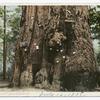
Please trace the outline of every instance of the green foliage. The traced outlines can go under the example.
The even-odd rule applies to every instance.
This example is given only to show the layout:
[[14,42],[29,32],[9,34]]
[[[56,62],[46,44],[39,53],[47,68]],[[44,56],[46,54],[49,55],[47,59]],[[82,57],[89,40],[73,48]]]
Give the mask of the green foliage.
[[19,36],[20,23],[21,15],[21,6],[20,8],[19,6],[15,8],[14,11],[9,13],[9,10],[8,12],[7,25],[8,29],[6,37],[8,46],[8,59],[11,63],[13,59],[13,51],[17,37]]
[[[100,43],[100,6],[94,6],[96,7],[92,7],[89,11],[89,16],[90,20],[89,18],[89,23],[91,27],[91,31],[93,34],[93,39],[95,39],[99,40],[99,45]],[[100,63],[100,50],[99,53],[97,55],[97,61],[99,65]]]
[[16,39],[19,34],[20,23],[21,15],[20,17],[21,12],[21,8],[19,7],[17,7],[14,12],[10,15],[9,16],[7,24],[9,28],[10,26],[11,30],[9,31],[8,32],[8,36],[7,34],[8,40],[9,42],[13,42],[17,40]]
[[96,6],[96,7],[91,8],[89,12],[90,12],[89,15],[90,20],[89,21],[91,28],[91,30],[94,36],[93,38],[98,39],[100,39],[100,6]]
[[0,10],[0,17],[3,17],[3,7],[1,5]]
[[[1,24],[0,25],[0,62],[2,62],[3,58],[2,60],[3,56],[2,46],[3,38],[3,29]],[[2,22],[3,14],[3,8],[4,7],[0,6],[0,23]],[[1,65],[1,64],[0,63],[0,65]]]
[[[13,59],[13,50],[15,45],[16,39],[19,34],[20,21],[21,17],[20,14],[21,16],[21,7],[17,6],[13,7],[8,6],[8,8],[6,5],[6,36],[7,50],[7,60],[8,62]],[[4,7],[2,6],[0,6],[0,24],[1,22],[0,27],[0,48],[4,47],[3,46],[3,40],[4,34],[3,29],[4,15]],[[0,49],[0,63],[3,59],[3,51],[4,50]]]

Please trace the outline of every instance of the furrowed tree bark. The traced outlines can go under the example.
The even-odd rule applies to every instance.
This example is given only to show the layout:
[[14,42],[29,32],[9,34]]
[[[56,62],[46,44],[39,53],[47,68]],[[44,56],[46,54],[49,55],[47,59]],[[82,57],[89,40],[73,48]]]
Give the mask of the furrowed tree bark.
[[[32,6],[23,6],[22,9],[21,27],[20,32],[20,37],[18,41],[17,42],[15,54],[15,61],[14,72],[13,79],[12,81],[14,85],[30,85],[31,81],[35,82],[34,81],[34,76],[36,73],[41,67],[43,51],[42,46],[43,48],[43,31],[42,27],[43,19],[43,7],[41,6],[42,7]],[[29,84],[26,82],[24,81],[28,81],[29,83]],[[26,79],[23,78],[26,77]],[[30,83],[29,81],[30,79]]]
[[71,91],[75,90],[78,91],[84,91],[88,90],[86,91],[93,89],[96,85],[96,64],[94,54],[92,42],[90,29],[88,23],[88,7],[86,6],[76,6],[75,9],[75,24],[74,29],[73,40],[71,41],[72,45],[70,45],[70,49],[68,51],[67,56],[68,58],[65,63],[66,63],[65,72],[65,73],[64,80],[65,78],[64,84],[67,89]]
[[31,83],[40,88],[47,88],[58,91],[63,90],[73,91],[77,91],[90,90],[94,88],[96,84],[95,77],[96,69],[96,65],[93,48],[90,31],[88,23],[88,7],[86,6],[23,6],[22,9],[22,16],[20,33],[20,37],[18,41],[17,40],[15,55],[15,64],[14,69],[13,80],[12,81],[14,85],[28,86],[32,84]]

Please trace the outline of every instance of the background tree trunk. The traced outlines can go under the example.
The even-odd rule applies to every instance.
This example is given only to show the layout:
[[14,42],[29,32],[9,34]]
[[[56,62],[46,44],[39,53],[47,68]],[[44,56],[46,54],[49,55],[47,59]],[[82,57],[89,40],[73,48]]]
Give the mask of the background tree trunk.
[[4,6],[4,32],[3,45],[3,78],[5,81],[6,77],[6,67],[7,55],[7,45],[6,41],[7,43],[6,38],[6,6]]
[[14,69],[13,80],[12,81],[14,85],[20,85],[29,86],[32,82],[33,80],[33,84],[40,84],[36,87],[40,87],[41,83],[43,87],[52,86],[48,88],[50,89],[59,90],[66,90],[66,89],[70,91],[77,90],[87,90],[95,87],[95,79],[96,65],[95,61],[93,48],[91,38],[91,36],[88,23],[88,7],[86,6],[23,6],[22,9],[22,16],[20,33],[20,37],[18,41],[17,40],[15,55],[15,64]]

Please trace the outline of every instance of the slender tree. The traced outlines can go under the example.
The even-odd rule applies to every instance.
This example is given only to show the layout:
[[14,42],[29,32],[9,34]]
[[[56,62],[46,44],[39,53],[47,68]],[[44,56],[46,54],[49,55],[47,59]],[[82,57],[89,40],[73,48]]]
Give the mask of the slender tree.
[[5,81],[6,77],[6,56],[7,52],[6,43],[6,6],[4,6],[4,32],[3,45],[3,78]]

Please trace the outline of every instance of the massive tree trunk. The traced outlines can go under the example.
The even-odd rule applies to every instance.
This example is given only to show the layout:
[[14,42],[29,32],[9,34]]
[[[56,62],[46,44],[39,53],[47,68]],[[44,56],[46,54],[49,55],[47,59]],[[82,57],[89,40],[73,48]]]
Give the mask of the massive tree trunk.
[[96,85],[96,64],[94,54],[92,42],[91,38],[91,34],[88,23],[88,7],[86,6],[77,6],[79,7],[75,7],[75,23],[74,30],[72,34],[72,36],[68,35],[72,38],[73,36],[73,38],[70,43],[73,45],[70,45],[67,55],[67,59],[65,63],[66,63],[64,81],[63,80],[64,84],[63,82],[64,87],[65,87],[69,90],[78,90],[76,91],[83,90],[89,90],[93,89]]
[[67,90],[71,91],[76,90],[90,90],[90,89],[95,87],[95,79],[96,65],[95,61],[93,48],[91,38],[91,36],[88,23],[88,7],[86,6],[34,6],[23,6],[22,9],[22,16],[20,32],[20,37],[17,42],[16,46],[15,57],[15,62],[13,78],[12,83],[15,85],[27,86],[31,85],[31,83],[38,87],[43,88],[47,88],[57,90]]

